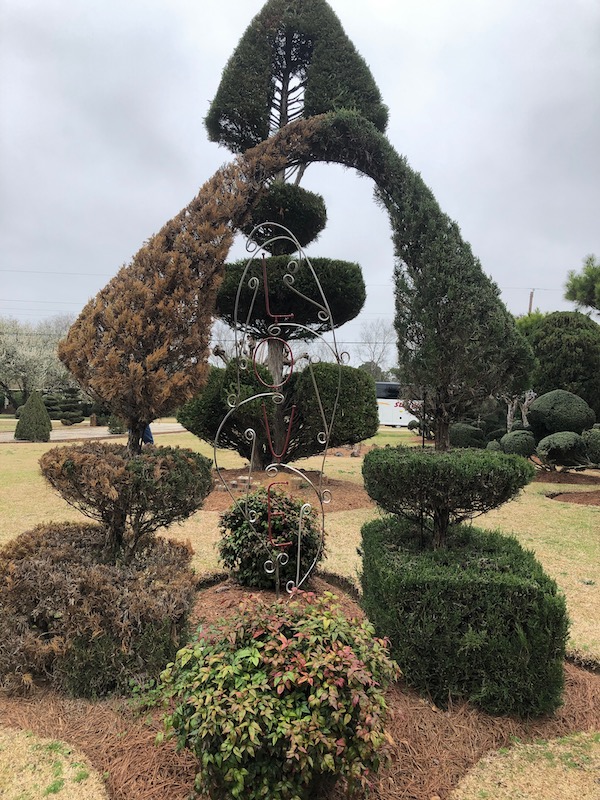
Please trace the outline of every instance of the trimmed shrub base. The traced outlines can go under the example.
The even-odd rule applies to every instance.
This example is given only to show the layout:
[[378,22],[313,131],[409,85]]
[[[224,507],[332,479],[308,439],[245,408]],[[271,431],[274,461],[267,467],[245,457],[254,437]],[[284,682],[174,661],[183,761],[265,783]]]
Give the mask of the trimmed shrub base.
[[568,625],[565,600],[530,552],[524,551],[514,538],[463,526],[456,529],[446,550],[421,551],[418,527],[393,516],[363,525],[363,572],[361,577],[364,607],[378,634],[390,637],[392,656],[396,659],[408,683],[429,694],[435,703],[444,707],[450,698],[468,699],[489,713],[531,715],[551,713],[560,705],[563,686],[563,664]]

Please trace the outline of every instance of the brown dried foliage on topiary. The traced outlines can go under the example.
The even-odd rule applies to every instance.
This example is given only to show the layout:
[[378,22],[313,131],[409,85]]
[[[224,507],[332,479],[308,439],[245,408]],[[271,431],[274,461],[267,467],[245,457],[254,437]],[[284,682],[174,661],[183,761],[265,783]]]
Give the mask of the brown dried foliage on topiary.
[[152,540],[126,566],[103,563],[105,532],[101,527],[89,524],[65,523],[40,526],[16,538],[0,551],[0,571],[4,578],[0,585],[0,686],[15,690],[27,688],[42,679],[73,694],[90,696],[128,687],[130,679],[156,676],[180,646],[195,593],[195,578],[190,566],[192,551],[189,545],[161,539]]
[[39,463],[44,477],[65,500],[87,516],[102,523],[105,534],[104,559],[114,562],[118,560],[130,561],[142,545],[146,543],[156,530],[187,518],[200,507],[213,486],[212,461],[189,449],[165,447],[147,448],[140,455],[131,456],[124,445],[94,442],[78,446],[52,448],[42,456]]

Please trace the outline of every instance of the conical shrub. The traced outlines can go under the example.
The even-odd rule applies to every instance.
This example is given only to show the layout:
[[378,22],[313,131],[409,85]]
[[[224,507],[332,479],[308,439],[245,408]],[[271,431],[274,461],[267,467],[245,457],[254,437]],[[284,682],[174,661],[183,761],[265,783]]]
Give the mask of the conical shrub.
[[52,426],[50,417],[39,392],[32,392],[22,409],[19,418],[15,431],[14,438],[18,440],[37,442],[49,442]]

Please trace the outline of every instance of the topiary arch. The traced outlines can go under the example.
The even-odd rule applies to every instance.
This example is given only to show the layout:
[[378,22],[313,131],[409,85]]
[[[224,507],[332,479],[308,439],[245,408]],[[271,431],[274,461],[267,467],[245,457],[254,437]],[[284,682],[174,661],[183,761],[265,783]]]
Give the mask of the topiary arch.
[[453,261],[458,255],[474,267],[467,272],[481,280],[481,269],[455,224],[442,212],[431,191],[374,125],[356,112],[341,111],[295,121],[217,171],[188,206],[145,243],[132,260],[86,306],[59,347],[59,356],[84,388],[107,403],[114,413],[126,419],[130,432],[130,450],[139,448],[145,424],[170,412],[201,389],[206,379],[211,317],[226,258],[236,231],[244,226],[251,210],[265,191],[265,182],[289,166],[319,162],[340,163],[374,179],[377,196],[389,213],[396,256],[415,272],[443,259]]

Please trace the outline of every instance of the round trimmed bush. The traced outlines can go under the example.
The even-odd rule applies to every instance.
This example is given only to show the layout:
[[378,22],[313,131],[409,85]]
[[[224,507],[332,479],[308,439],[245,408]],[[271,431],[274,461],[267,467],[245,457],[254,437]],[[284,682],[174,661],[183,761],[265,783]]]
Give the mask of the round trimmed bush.
[[492,439],[492,440],[488,442],[486,446],[486,450],[490,451],[499,452],[503,452],[502,447],[499,441],[495,439]]
[[536,447],[535,437],[530,431],[522,430],[515,430],[504,435],[500,440],[500,445],[503,452],[510,454],[516,454],[528,458],[534,454]]
[[366,492],[385,510],[417,522],[424,519],[431,533],[434,548],[443,547],[450,526],[496,507],[514,497],[534,476],[534,467],[521,457],[487,450],[460,450],[445,452],[398,447],[372,450],[365,457],[362,470]]
[[0,685],[17,691],[27,689],[27,680],[46,682],[73,695],[91,697],[117,691],[128,691],[130,681],[157,677],[184,641],[188,617],[195,595],[195,578],[190,566],[192,551],[189,545],[157,538],[139,550],[128,564],[107,564],[104,559],[106,532],[101,526],[81,523],[56,523],[40,526],[11,540],[0,552]]
[[582,437],[587,453],[589,461],[600,466],[600,428],[594,428],[589,430],[583,431]]
[[584,441],[580,435],[571,431],[563,431],[558,433],[552,434],[544,438],[538,443],[536,452],[541,461],[548,466],[579,466],[590,463]]
[[418,420],[414,419],[409,421],[407,428],[411,431],[419,431],[420,427],[420,423]]
[[[269,508],[267,491],[262,488],[249,494],[244,501],[237,502],[228,510],[221,515],[219,524],[221,537],[218,547],[220,560],[241,585],[259,588],[273,588],[275,577],[273,571],[266,572],[265,565],[269,560],[273,565],[277,554],[285,553],[287,557],[279,566],[279,581],[285,585],[290,581],[297,582],[297,547],[300,519],[302,514],[302,532],[299,573],[301,578],[310,572],[323,558],[322,533],[316,513],[306,508],[304,503],[280,492],[271,492],[271,532],[273,543],[269,542]],[[291,546],[283,548],[277,546],[289,542]]]
[[147,448],[139,455],[131,456],[124,444],[92,442],[81,445],[53,448],[42,456],[39,463],[44,477],[61,496],[85,515],[102,523],[107,533],[107,551],[115,559],[123,557],[128,559],[143,542],[158,529],[187,518],[198,509],[213,486],[212,460],[186,448],[158,447]]
[[450,446],[460,448],[485,448],[485,438],[482,430],[475,426],[465,423],[453,423],[449,429]]
[[548,435],[565,431],[569,431],[579,434],[584,430],[591,428],[595,421],[595,413],[583,398],[564,390],[558,389],[540,396],[534,400],[529,409],[528,417],[530,426],[535,436],[538,441]]
[[491,431],[488,435],[488,441],[494,440],[499,441],[507,432],[506,427],[498,428]]
[[255,601],[242,604],[237,615],[217,628],[201,632],[201,638],[178,652],[175,661],[162,673],[159,691],[174,708],[166,719],[167,731],[178,740],[178,746],[188,748],[197,759],[196,788],[214,798],[242,797],[248,800],[310,800],[341,778],[349,794],[369,788],[380,763],[378,750],[384,741],[385,687],[398,676],[397,666],[388,658],[387,643],[374,637],[371,623],[346,619],[330,593],[320,598],[299,593],[294,600],[267,604]]

